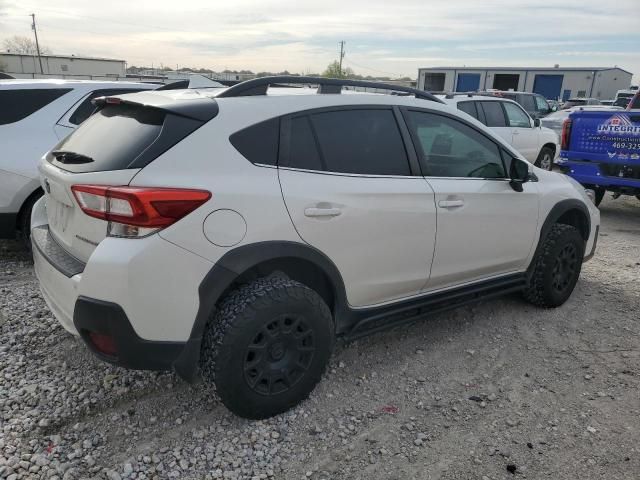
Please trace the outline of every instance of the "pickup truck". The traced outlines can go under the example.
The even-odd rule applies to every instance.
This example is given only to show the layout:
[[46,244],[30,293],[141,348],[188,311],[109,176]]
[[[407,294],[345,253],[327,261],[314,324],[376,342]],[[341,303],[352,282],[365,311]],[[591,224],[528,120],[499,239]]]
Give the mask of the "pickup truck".
[[636,95],[626,111],[577,111],[570,114],[563,124],[560,156],[557,162],[562,172],[572,177],[585,187],[595,191],[595,202],[597,206],[602,200],[606,191],[614,192],[614,198],[624,195],[636,195],[640,200],[640,97]]

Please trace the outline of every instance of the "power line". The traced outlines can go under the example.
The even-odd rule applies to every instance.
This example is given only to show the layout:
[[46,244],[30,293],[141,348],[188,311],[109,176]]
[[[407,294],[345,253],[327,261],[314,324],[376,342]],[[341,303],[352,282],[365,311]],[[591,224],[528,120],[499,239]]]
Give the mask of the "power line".
[[349,63],[350,64],[357,67],[372,71],[374,72],[381,73],[392,76],[393,77],[399,78],[402,76],[391,72],[376,69],[368,67],[358,64],[354,62],[350,58]]

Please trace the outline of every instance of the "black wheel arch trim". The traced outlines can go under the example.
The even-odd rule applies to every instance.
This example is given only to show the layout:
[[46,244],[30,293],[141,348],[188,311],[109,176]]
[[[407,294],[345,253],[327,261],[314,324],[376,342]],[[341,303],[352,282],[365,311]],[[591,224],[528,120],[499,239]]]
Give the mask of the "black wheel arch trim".
[[199,286],[199,306],[189,339],[185,348],[174,364],[174,368],[179,375],[189,381],[193,381],[196,376],[202,338],[207,321],[214,315],[217,303],[240,276],[261,264],[268,261],[289,258],[297,259],[313,263],[317,267],[327,276],[333,288],[334,304],[333,313],[336,324],[336,334],[344,330],[351,311],[348,304],[343,279],[335,264],[323,253],[309,245],[291,241],[264,241],[241,246],[229,251],[214,264]]

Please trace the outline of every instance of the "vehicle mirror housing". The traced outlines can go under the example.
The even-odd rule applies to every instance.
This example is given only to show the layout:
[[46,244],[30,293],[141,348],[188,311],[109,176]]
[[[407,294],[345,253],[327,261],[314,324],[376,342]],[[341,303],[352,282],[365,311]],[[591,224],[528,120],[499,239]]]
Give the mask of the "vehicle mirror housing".
[[516,158],[512,158],[509,171],[510,185],[514,191],[519,192],[523,192],[523,184],[529,181],[530,178],[529,167],[528,163]]
[[541,126],[541,122],[540,118],[536,117],[533,121],[534,127],[539,127]]

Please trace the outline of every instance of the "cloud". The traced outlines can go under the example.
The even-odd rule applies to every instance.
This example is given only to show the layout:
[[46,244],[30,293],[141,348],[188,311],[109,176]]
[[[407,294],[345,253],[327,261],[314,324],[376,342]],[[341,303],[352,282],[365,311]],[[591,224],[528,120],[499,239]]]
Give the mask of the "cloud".
[[599,0],[531,0],[487,0],[480,5],[476,0],[451,0],[444,2],[428,2],[424,0],[396,0],[393,4],[379,0],[325,0],[321,2],[292,2],[288,0],[236,0],[226,3],[195,0],[179,3],[167,0],[110,0],[108,8],[96,10],[92,2],[81,0],[21,0],[10,5],[6,0],[0,0],[0,13],[7,13],[0,36],[31,35],[25,14],[36,12],[43,42],[57,52],[124,58],[131,64],[175,64],[218,69],[230,68],[260,70],[320,71],[337,56],[337,42],[344,39],[347,43],[346,63],[351,61],[357,73],[369,73],[375,70],[396,72],[415,76],[419,67],[440,64],[551,65],[561,58],[563,64],[602,63],[608,66],[607,58],[628,61],[626,68],[640,72],[640,58],[623,53],[636,50],[640,39],[634,16],[620,13],[637,11],[637,0],[617,0],[615,8]]

